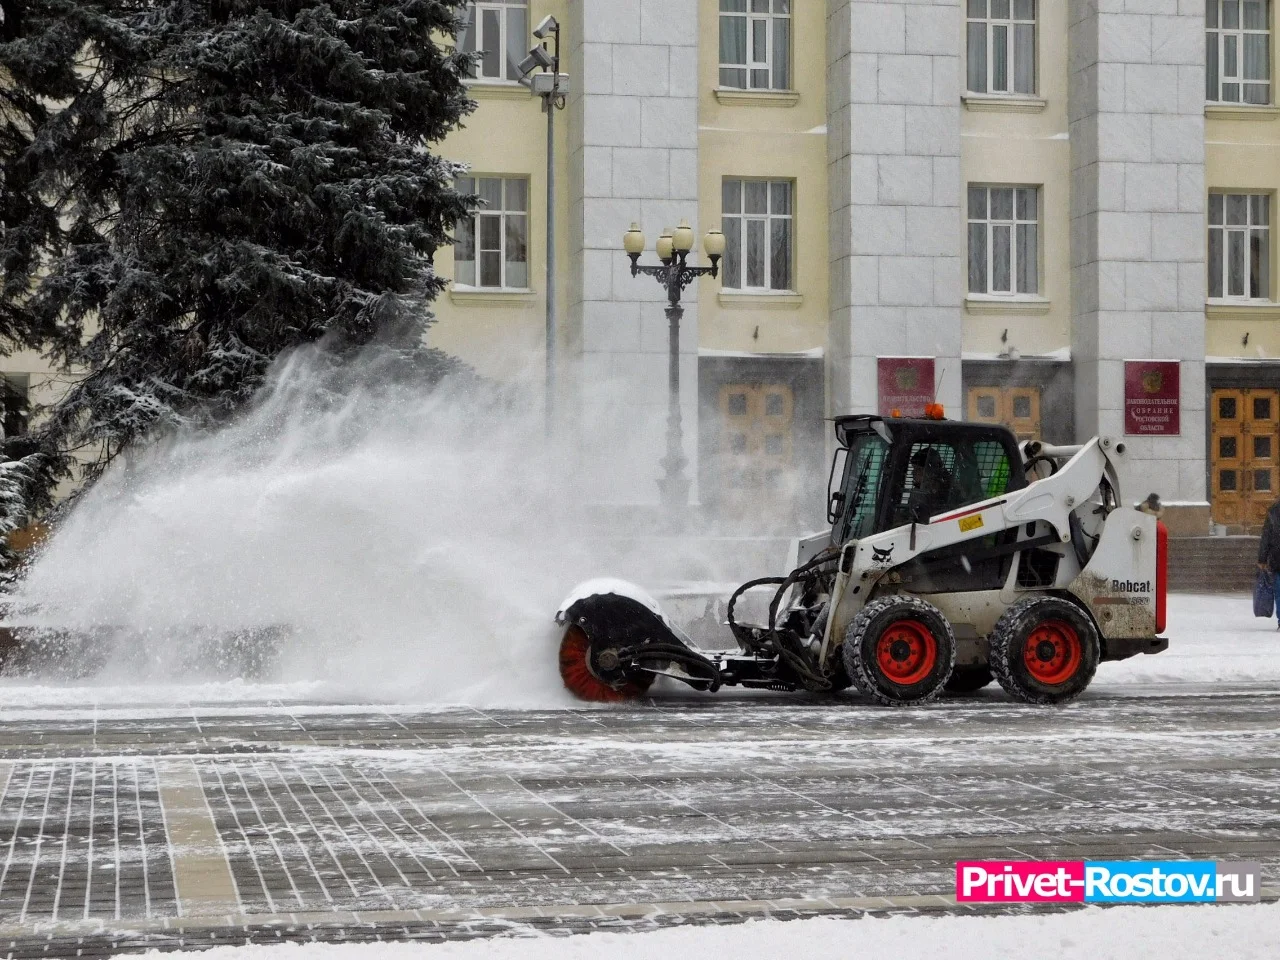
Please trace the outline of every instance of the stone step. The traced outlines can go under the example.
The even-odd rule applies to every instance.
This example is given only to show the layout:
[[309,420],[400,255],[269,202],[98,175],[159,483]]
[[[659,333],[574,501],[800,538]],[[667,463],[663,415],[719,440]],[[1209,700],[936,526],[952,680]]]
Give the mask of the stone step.
[[1247,536],[1174,538],[1169,541],[1169,588],[1174,591],[1191,592],[1244,592],[1251,591],[1255,576],[1258,538]]

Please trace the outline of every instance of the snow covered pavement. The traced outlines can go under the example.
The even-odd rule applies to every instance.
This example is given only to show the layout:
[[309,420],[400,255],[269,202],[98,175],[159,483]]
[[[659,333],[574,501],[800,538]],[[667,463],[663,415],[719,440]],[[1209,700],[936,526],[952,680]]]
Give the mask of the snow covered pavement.
[[[1174,598],[1171,603],[1171,650],[1163,655],[1103,666],[1090,694],[1064,709],[1031,708],[1012,703],[997,689],[908,711],[876,708],[855,697],[667,694],[624,708],[513,709],[501,706],[351,702],[335,684],[184,686],[54,686],[9,681],[0,687],[0,943],[27,954],[50,937],[90,954],[135,946],[390,936],[435,940],[519,932],[610,931],[769,917],[923,913],[938,919],[841,921],[802,948],[817,957],[832,944],[874,953],[883,937],[938,942],[1016,943],[1021,923],[1042,923],[1054,943],[1125,943],[1100,931],[1125,916],[1175,918],[1159,930],[1220,931],[1219,954],[1246,956],[1242,928],[1275,931],[1275,907],[1088,912],[1006,920],[960,916],[950,896],[956,859],[1211,859],[1261,862],[1268,898],[1280,889],[1280,638],[1271,622],[1252,619],[1245,598]],[[694,931],[637,937],[634,956],[708,952]],[[735,928],[732,935],[782,951],[815,920]],[[494,946],[515,960],[550,948],[536,940]]]

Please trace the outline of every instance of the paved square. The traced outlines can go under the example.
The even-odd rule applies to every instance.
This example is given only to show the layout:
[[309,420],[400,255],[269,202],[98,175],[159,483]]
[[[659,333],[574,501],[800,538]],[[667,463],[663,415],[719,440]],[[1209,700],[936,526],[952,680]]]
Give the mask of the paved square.
[[129,717],[128,710],[0,722],[0,932],[11,953],[98,951],[279,936],[466,937],[513,922],[589,926],[684,916],[709,921],[782,911],[950,909],[955,859],[1201,858],[1261,861],[1269,897],[1280,880],[1280,693],[1260,687],[1141,697],[1096,694],[1065,709],[1035,709],[984,696],[913,710],[886,710],[857,701],[756,697],[657,700],[625,708],[519,712],[265,703],[233,707],[186,704]]

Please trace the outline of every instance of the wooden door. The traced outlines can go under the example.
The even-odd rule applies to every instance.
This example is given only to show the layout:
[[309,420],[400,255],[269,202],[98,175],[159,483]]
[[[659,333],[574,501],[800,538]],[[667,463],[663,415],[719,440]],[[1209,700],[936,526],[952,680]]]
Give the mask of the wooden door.
[[1213,391],[1211,402],[1211,436],[1210,441],[1212,514],[1214,521],[1249,532],[1260,530],[1267,511],[1280,494],[1277,469],[1280,440],[1280,391],[1272,389],[1221,389]]
[[1008,387],[988,386],[969,387],[967,399],[967,419],[971,421],[1002,424],[1011,428],[1020,440],[1039,438],[1041,425],[1041,393],[1039,387],[1031,386]]
[[778,502],[788,496],[794,461],[794,393],[790,385],[775,383],[733,383],[721,385],[719,393],[719,408],[722,420],[719,473],[723,486],[722,501],[729,510],[742,510],[762,501]]

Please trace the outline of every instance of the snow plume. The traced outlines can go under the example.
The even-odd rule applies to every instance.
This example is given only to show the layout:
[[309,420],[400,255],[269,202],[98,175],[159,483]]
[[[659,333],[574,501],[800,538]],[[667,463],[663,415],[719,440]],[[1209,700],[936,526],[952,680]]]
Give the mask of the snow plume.
[[571,482],[577,473],[569,456],[546,448],[541,411],[452,382],[429,390],[407,377],[393,354],[373,351],[353,366],[331,367],[316,350],[301,350],[279,364],[251,410],[221,430],[181,433],[113,466],[76,506],[34,564],[10,603],[9,621],[41,628],[35,654],[7,671],[103,684],[180,683],[241,677],[297,684],[311,696],[487,705],[545,705],[566,702],[556,668],[554,610],[574,582],[617,570],[618,553],[603,555],[598,540],[583,533],[582,503],[601,499]]

